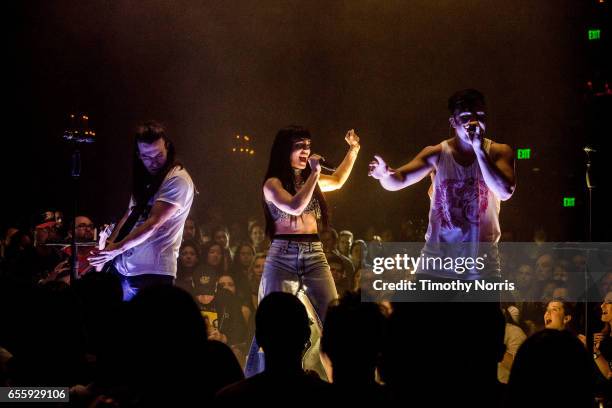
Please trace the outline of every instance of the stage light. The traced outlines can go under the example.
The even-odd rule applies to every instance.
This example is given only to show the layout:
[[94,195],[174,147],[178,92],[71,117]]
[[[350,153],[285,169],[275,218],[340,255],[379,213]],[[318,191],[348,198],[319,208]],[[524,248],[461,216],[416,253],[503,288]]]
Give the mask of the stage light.
[[94,141],[95,132],[90,128],[88,122],[89,118],[87,114],[74,114],[69,114],[69,121],[68,125],[64,131],[63,138],[69,141],[79,143],[93,143]]
[[517,159],[530,159],[530,148],[524,148],[522,149],[517,149]]
[[231,146],[232,152],[237,153],[243,153],[251,156],[255,154],[255,151],[252,145],[253,140],[253,136],[247,135],[235,134],[235,138],[231,135],[232,141]]
[[563,206],[566,207],[575,207],[575,197],[564,197],[563,200]]

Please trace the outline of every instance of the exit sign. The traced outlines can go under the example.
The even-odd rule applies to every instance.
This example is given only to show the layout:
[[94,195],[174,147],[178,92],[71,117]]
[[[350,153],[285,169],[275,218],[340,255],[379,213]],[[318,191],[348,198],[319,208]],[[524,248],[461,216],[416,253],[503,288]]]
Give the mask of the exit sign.
[[590,41],[595,40],[599,40],[601,37],[601,30],[599,29],[589,29],[588,32],[588,38]]
[[517,152],[517,158],[520,159],[530,159],[530,149],[528,148],[526,149],[518,149]]
[[563,200],[563,206],[566,207],[575,207],[575,198],[573,197],[564,197]]

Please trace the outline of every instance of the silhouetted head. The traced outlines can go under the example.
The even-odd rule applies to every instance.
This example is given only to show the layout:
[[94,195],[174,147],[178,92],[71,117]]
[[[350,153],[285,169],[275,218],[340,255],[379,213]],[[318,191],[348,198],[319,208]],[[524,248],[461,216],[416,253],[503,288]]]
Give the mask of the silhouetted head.
[[508,407],[588,407],[593,405],[593,386],[595,379],[592,358],[579,340],[569,332],[552,329],[545,329],[534,334],[525,341],[515,356],[508,385]]
[[334,382],[342,379],[336,375],[361,375],[366,376],[365,380],[374,380],[374,372],[379,356],[382,350],[386,321],[378,304],[374,303],[362,302],[360,293],[347,292],[340,300],[336,301],[328,308],[324,325],[321,346],[323,352],[327,354],[332,363],[334,372]]
[[256,340],[266,354],[266,359],[270,353],[277,356],[283,355],[290,359],[300,357],[310,336],[310,324],[305,307],[295,295],[282,292],[273,292],[263,298],[257,310],[255,318],[256,326]]

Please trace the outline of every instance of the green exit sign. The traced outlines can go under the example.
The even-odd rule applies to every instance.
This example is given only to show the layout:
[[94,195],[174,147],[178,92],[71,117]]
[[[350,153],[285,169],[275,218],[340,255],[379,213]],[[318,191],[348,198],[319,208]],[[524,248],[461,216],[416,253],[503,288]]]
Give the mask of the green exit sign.
[[563,206],[566,207],[575,207],[575,198],[573,197],[564,197],[563,200]]
[[590,41],[595,40],[599,40],[601,37],[601,30],[599,29],[589,29],[588,32],[588,38]]
[[526,149],[518,149],[517,152],[517,158],[520,159],[530,159],[530,149],[528,148]]

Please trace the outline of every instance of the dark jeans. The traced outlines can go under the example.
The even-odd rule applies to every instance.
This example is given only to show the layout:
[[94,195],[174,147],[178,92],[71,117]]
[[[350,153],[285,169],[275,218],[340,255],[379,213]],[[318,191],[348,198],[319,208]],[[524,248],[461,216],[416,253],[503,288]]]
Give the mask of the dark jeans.
[[174,277],[169,275],[150,274],[146,274],[134,276],[126,276],[113,269],[114,274],[119,277],[122,286],[123,294],[123,301],[130,301],[139,291],[148,287],[160,285],[173,285],[174,281]]

